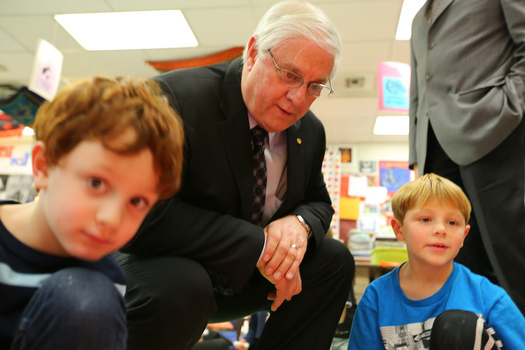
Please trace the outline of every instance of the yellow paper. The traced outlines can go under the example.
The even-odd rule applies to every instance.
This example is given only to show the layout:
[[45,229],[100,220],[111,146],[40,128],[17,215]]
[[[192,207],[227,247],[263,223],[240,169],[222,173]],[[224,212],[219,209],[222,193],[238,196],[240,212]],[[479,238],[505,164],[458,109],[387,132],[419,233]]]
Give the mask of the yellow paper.
[[359,216],[359,212],[360,198],[348,197],[341,197],[340,200],[340,219],[351,220],[357,220]]

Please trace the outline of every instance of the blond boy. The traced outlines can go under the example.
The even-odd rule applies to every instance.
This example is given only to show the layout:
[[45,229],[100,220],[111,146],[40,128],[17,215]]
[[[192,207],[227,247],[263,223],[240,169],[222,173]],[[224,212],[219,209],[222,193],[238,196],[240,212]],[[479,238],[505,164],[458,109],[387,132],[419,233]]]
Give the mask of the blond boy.
[[36,141],[32,150],[33,179],[39,192],[39,201],[23,204],[2,202],[0,208],[0,341],[1,349],[124,349],[127,337],[124,295],[125,279],[118,265],[109,254],[120,248],[134,236],[143,220],[158,200],[172,196],[179,189],[182,164],[183,133],[180,120],[161,95],[155,83],[129,79],[110,79],[97,77],[73,84],[62,90],[51,103],[45,103],[38,111],[34,127]]
[[505,349],[525,349],[525,319],[507,293],[484,277],[475,274],[454,260],[470,228],[468,224],[471,207],[468,199],[459,187],[450,181],[434,174],[427,174],[412,182],[405,184],[395,194],[392,200],[393,217],[392,226],[397,240],[406,242],[408,261],[389,273],[372,282],[367,288],[359,303],[353,322],[348,349],[447,349],[499,349],[503,343]]

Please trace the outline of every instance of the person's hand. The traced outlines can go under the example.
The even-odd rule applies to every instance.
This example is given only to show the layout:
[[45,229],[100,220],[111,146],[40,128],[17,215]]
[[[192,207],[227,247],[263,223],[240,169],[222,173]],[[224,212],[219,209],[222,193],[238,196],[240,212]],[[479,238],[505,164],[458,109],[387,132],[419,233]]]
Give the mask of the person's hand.
[[266,237],[266,246],[261,259],[258,265],[259,270],[264,265],[264,277],[272,275],[273,280],[280,281],[284,276],[290,281],[294,279],[299,270],[300,265],[306,252],[308,241],[308,234],[295,215],[289,215],[268,224],[264,230]]
[[300,293],[302,289],[302,282],[299,271],[296,273],[291,280],[284,278],[277,280],[271,275],[267,275],[265,271],[264,264],[260,263],[257,266],[261,274],[269,281],[275,286],[276,290],[268,294],[268,300],[272,300],[271,310],[276,311],[278,307],[280,307],[285,300],[290,300],[295,295]]

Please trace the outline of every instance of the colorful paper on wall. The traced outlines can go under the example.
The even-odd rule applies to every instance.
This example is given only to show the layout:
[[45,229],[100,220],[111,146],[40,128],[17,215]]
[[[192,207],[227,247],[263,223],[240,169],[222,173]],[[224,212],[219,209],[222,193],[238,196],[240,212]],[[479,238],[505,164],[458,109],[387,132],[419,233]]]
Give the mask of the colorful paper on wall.
[[359,216],[360,202],[360,198],[350,197],[340,197],[340,219],[351,220],[357,220]]
[[389,194],[393,193],[403,185],[410,181],[410,170],[408,167],[408,161],[379,161],[380,175],[380,186],[386,187]]
[[351,197],[366,197],[367,193],[368,184],[368,180],[366,176],[354,176],[350,175],[349,178],[348,196]]
[[335,149],[325,151],[325,156],[323,161],[322,170],[329,195],[331,199],[334,212],[331,223],[331,226],[333,237],[337,239],[340,237],[340,206],[341,184],[341,154]]
[[409,105],[410,75],[410,66],[407,64],[399,62],[378,62],[377,67],[377,79],[379,107],[379,111],[391,111],[404,113],[408,113]]

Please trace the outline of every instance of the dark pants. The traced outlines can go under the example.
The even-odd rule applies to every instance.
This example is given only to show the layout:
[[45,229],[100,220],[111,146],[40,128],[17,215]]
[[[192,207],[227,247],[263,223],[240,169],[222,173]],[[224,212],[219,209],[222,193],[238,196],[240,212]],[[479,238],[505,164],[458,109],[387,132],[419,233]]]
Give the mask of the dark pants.
[[460,310],[446,310],[437,317],[432,326],[429,350],[463,350],[467,349],[482,350],[497,350],[501,348],[501,343],[497,340],[493,330],[487,326],[483,319],[471,312]]
[[467,166],[458,166],[445,153],[439,144],[431,128],[429,128],[427,158],[424,173],[435,173],[449,179],[459,185],[470,199],[473,211],[470,223],[471,229],[455,261],[465,265],[475,273],[485,276],[495,283],[505,288],[524,315],[525,313],[525,281],[522,276],[525,269],[525,208],[524,201],[525,179],[525,120],[521,123],[505,141],[483,158]]
[[[218,322],[238,319],[270,308],[271,302],[267,298],[268,293],[273,290],[273,285],[261,276],[255,267],[253,277],[239,293],[233,296],[227,296],[214,292],[210,279],[204,267],[194,261],[179,257],[162,257],[144,258],[118,253],[116,257],[126,273],[128,284],[127,302],[128,306],[128,350],[148,349],[165,350],[189,349],[197,342],[208,322]],[[256,346],[257,350],[329,349],[339,319],[353,280],[355,269],[354,261],[347,247],[336,240],[326,238],[320,247],[313,252],[308,251],[301,265],[302,292],[280,306],[278,310],[272,313],[265,325],[263,332]]]
[[50,276],[34,294],[21,317],[11,350],[27,350],[31,349],[46,350],[74,349],[83,350],[125,350],[127,333],[126,326],[126,317],[124,299],[111,280],[105,275],[96,271],[80,268],[68,268],[57,272]]

